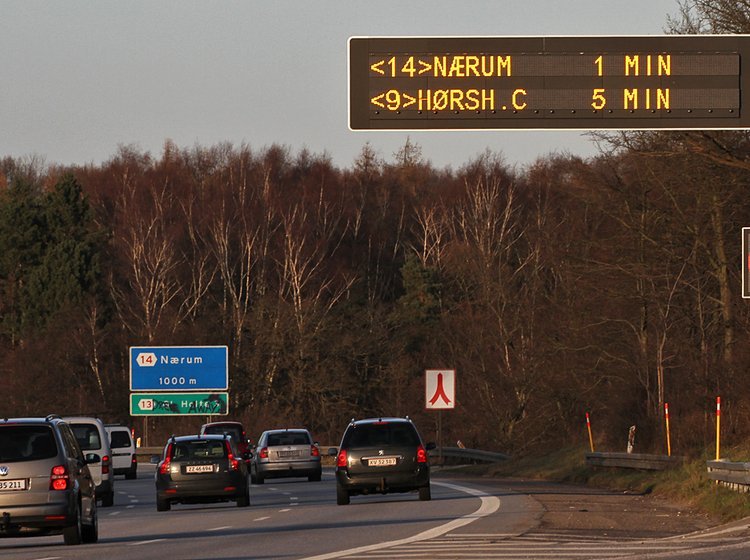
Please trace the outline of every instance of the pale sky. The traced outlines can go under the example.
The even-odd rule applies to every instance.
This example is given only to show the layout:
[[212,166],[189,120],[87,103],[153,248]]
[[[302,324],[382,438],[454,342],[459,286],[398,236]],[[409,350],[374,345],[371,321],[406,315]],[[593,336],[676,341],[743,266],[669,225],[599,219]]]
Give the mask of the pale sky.
[[349,167],[367,142],[388,162],[408,138],[422,147],[423,156],[437,167],[459,167],[487,149],[503,154],[509,164],[525,165],[551,153],[566,152],[587,157],[596,154],[596,146],[580,131],[404,131],[350,132],[347,113],[347,43],[349,36],[527,36],[550,35],[663,35],[668,16],[678,12],[677,0],[421,0],[266,0],[211,1],[161,0],[0,0],[0,157],[42,156],[48,163],[75,164],[100,163],[115,155],[119,145],[133,145],[158,157],[167,138],[181,147],[208,146],[221,142],[246,143],[255,151],[275,143],[288,146],[294,155],[303,147],[315,153],[327,153],[336,165]]

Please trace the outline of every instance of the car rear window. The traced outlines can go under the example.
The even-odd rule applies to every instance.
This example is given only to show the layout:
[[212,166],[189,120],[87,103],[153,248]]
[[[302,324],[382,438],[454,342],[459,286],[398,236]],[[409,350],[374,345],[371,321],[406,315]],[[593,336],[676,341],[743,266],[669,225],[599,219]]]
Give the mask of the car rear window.
[[215,440],[211,441],[205,440],[193,440],[187,441],[177,442],[174,446],[172,458],[176,460],[206,459],[215,458],[223,458],[227,456],[227,448],[223,440]]
[[416,431],[411,424],[400,422],[388,422],[386,423],[378,423],[357,425],[351,426],[347,431],[342,446],[345,447],[357,447],[380,446],[394,445],[401,446],[416,446],[420,443]]
[[283,432],[285,433],[268,434],[267,444],[269,447],[274,446],[303,445],[310,445],[311,443],[309,435],[305,432]]
[[124,430],[118,430],[110,432],[110,444],[113,449],[126,448],[131,447],[132,443],[129,432]]
[[56,456],[58,452],[57,445],[52,429],[48,426],[23,426],[5,425],[0,428],[0,462],[15,462],[48,459]]
[[93,424],[71,424],[71,427],[82,451],[95,450],[101,449],[102,445],[97,426]]
[[213,426],[206,426],[203,433],[213,435],[222,435],[226,433],[232,437],[236,442],[240,442],[242,439],[242,433],[241,429],[236,426],[224,425],[217,425]]

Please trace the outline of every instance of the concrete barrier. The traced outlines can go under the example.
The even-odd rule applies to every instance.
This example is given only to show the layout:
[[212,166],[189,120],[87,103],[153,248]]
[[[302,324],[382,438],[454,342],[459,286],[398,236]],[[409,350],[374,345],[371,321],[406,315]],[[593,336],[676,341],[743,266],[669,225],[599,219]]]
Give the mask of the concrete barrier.
[[683,458],[672,456],[630,453],[592,452],[586,454],[586,462],[587,466],[604,467],[625,468],[647,470],[664,470],[678,466],[683,462]]

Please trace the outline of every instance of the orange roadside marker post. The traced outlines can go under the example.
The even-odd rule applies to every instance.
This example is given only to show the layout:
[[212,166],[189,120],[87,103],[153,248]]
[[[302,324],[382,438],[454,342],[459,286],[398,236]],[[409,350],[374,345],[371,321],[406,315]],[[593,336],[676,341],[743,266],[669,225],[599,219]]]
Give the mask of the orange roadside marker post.
[[669,412],[669,407],[668,403],[664,403],[665,412],[666,434],[667,452],[668,456],[671,456],[671,440],[670,435]]
[[715,459],[720,461],[720,429],[721,407],[721,399],[718,395],[716,398],[716,455]]
[[593,453],[594,451],[594,446],[591,427],[590,422],[590,417],[588,412],[586,412],[586,421],[589,439],[591,452]]

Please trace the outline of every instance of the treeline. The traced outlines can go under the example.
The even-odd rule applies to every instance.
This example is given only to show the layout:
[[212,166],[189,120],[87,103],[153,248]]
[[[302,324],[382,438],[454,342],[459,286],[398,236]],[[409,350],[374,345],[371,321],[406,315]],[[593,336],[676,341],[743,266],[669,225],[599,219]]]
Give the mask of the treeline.
[[[0,161],[0,361],[4,416],[86,412],[128,422],[129,345],[228,345],[230,353],[230,410],[256,433],[267,427],[306,425],[324,442],[335,442],[350,417],[410,414],[433,440],[437,414],[424,411],[424,368],[457,369],[457,409],[443,413],[444,440],[506,451],[586,439],[584,413],[590,412],[599,445],[623,447],[629,425],[637,425],[639,450],[662,450],[663,403],[670,403],[673,447],[683,452],[704,448],[713,439],[713,400],[719,393],[724,399],[724,426],[742,437],[750,411],[749,354],[745,347],[750,318],[741,295],[741,226],[750,224],[748,134],[736,132],[717,134],[632,134],[601,139],[611,152],[590,160],[553,155],[519,171],[489,151],[456,170],[434,168],[410,141],[388,162],[366,145],[350,168],[339,169],[325,156],[273,146],[262,150],[226,145],[181,149],[168,142],[159,157],[126,147],[104,164],[63,168],[11,157]],[[150,428],[156,435],[195,427],[203,418],[154,420]]]

